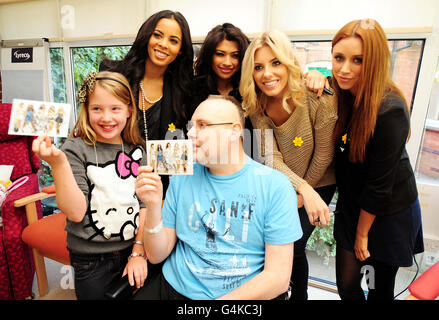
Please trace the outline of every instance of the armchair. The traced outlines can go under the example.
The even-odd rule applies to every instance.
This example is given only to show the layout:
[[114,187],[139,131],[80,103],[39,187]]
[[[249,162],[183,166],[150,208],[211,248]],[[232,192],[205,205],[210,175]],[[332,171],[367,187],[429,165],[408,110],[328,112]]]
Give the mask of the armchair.
[[45,198],[51,197],[55,196],[55,186],[50,186],[42,189],[42,192],[25,197],[14,202],[15,207],[25,208],[28,225],[23,231],[22,236],[23,241],[31,247],[36,271],[38,287],[40,298],[48,293],[48,285],[44,256],[66,265],[70,264],[69,254],[67,248],[67,242],[66,240],[67,234],[65,230],[66,220],[66,216],[62,213],[53,214],[42,219],[38,219],[36,203]]
[[439,295],[439,262],[437,262],[428,269],[408,287],[410,294],[406,299],[409,300],[435,300]]
[[[0,227],[0,300],[18,299],[18,300],[30,297],[32,293],[32,286],[34,275],[34,266],[30,249],[21,239],[22,230],[26,227],[27,223],[24,208],[18,208],[14,207],[14,201],[20,198],[39,192],[38,179],[37,173],[40,167],[40,161],[31,150],[31,145],[34,138],[26,136],[8,135],[9,121],[12,105],[10,104],[0,104],[0,165],[14,165],[11,177],[12,182],[22,176],[29,176],[29,180],[22,186],[11,192],[7,197],[1,209],[1,215],[2,221]],[[41,202],[36,202],[36,213],[38,217],[42,217]]]

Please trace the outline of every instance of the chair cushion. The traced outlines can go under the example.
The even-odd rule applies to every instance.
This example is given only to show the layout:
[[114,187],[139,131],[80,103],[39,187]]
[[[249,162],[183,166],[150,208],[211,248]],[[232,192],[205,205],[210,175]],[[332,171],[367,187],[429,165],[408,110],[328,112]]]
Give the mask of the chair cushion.
[[66,242],[67,232],[65,231],[66,221],[66,216],[62,213],[57,213],[43,218],[28,226],[23,230],[22,237],[23,241],[33,248],[37,249],[44,256],[67,265],[70,265],[69,253],[67,249],[67,240]]
[[436,263],[428,269],[418,278],[411,284],[410,284],[408,288],[412,295],[421,300],[435,300],[439,295],[439,262]]

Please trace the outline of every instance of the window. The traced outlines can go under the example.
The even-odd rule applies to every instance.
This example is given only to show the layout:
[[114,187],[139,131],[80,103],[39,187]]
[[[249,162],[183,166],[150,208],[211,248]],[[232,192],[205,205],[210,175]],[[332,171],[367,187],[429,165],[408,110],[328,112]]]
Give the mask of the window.
[[[76,93],[86,77],[88,73],[94,71],[98,72],[100,63],[106,58],[113,60],[122,60],[131,47],[129,46],[95,46],[91,47],[76,47],[71,49],[72,59],[72,66],[74,82],[74,92]],[[76,94],[75,95],[76,112],[79,112],[79,107],[76,101]]]
[[53,102],[62,103],[67,103],[67,98],[66,85],[64,65],[64,52],[63,48],[50,48],[49,55],[50,53],[51,75],[51,95]]
[[[407,101],[412,107],[420,63],[420,59],[423,51],[424,44],[424,40],[419,40],[390,40],[388,41],[392,59],[391,66],[392,78],[405,95]],[[327,76],[331,75],[332,66],[331,61],[331,41],[320,41],[318,42],[293,42],[293,46],[298,59],[305,72],[313,69],[318,70]]]
[[426,122],[423,136],[423,140],[417,165],[417,178],[422,181],[430,184],[439,185],[439,59],[435,75],[435,76],[430,98]]

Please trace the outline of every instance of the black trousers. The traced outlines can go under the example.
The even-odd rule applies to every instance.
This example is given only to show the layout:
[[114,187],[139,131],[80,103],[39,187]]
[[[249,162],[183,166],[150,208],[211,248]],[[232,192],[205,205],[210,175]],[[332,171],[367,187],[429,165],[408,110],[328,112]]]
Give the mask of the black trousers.
[[[149,280],[147,284],[136,293],[134,300],[192,300],[179,293],[167,282],[162,273],[158,274],[154,274]],[[273,299],[274,300],[287,300],[288,293],[286,292]]]
[[[302,238],[294,243],[294,251],[293,268],[291,278],[291,301],[306,300],[308,299],[308,285],[309,267],[305,251],[307,242],[315,228],[315,226],[310,224],[307,213],[304,207],[299,208],[299,216],[303,234]],[[336,186],[333,185],[316,188],[315,190],[325,203],[329,205],[335,192]]]
[[70,260],[74,270],[74,274],[75,292],[78,300],[100,300],[105,299],[105,294],[111,285],[113,281],[120,278],[128,260],[128,256],[131,254],[132,248],[130,247],[125,250],[102,254],[82,254],[70,251]]

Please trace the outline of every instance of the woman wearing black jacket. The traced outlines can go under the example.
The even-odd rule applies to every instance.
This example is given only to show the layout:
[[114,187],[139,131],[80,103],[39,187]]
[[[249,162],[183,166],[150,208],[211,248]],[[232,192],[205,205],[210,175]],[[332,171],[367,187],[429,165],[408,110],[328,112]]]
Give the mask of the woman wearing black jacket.
[[[155,140],[179,138],[183,138],[185,127],[192,114],[189,102],[193,77],[193,50],[189,26],[182,13],[164,10],[154,14],[146,20],[140,28],[130,50],[122,61],[115,61],[105,60],[100,67],[101,70],[109,70],[121,73],[129,80],[139,111],[138,122],[140,131],[145,140]],[[169,181],[167,176],[162,176],[164,192],[167,188]]]
[[337,287],[341,298],[364,300],[365,296],[361,287],[362,271],[367,271],[367,278],[369,286],[368,300],[390,300],[394,298],[395,277],[399,267],[407,267],[412,265],[414,254],[423,252],[423,238],[420,207],[414,174],[405,147],[410,132],[410,120],[409,111],[404,96],[390,78],[390,55],[385,34],[381,27],[376,21],[369,19],[365,21],[356,20],[347,24],[337,33],[332,42],[333,83],[338,97],[338,120],[335,130],[335,148],[336,182],[339,194],[335,216],[334,235],[337,243],[336,262]]

